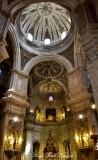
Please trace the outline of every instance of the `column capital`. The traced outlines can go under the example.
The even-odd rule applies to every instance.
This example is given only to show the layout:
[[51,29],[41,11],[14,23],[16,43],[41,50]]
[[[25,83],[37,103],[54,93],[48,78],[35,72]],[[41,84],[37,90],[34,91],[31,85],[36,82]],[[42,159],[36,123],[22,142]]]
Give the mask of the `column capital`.
[[29,104],[30,103],[26,102],[26,100],[22,100],[18,98],[19,96],[20,95],[16,96],[18,97],[14,96],[14,94],[11,94],[11,97],[5,97],[3,98],[4,102],[10,104],[10,103],[13,104],[20,106],[25,108],[29,106]]
[[34,130],[32,124],[28,123],[26,123],[25,129],[28,131],[33,131]]

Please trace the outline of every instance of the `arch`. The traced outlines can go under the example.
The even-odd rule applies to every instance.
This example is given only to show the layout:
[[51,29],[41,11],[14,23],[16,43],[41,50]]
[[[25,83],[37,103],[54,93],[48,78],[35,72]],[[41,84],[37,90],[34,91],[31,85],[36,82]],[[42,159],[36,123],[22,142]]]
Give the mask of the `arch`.
[[[55,81],[53,78],[52,82],[56,82],[57,83],[64,89],[65,93],[66,93],[67,88],[66,87],[61,81],[55,79]],[[34,87],[33,92],[34,93],[39,86],[45,82],[47,82],[47,80],[44,80],[40,82]]]
[[[33,1],[31,0],[27,0],[23,2],[22,0],[20,1],[21,0],[16,0],[8,6],[7,10],[9,13],[10,11],[12,15],[13,14],[19,9],[31,4],[31,3],[35,3],[42,2],[42,0],[36,0],[38,1],[34,0]],[[67,0],[60,0],[62,1],[56,0],[50,0],[50,2],[62,4],[71,9],[72,10],[74,10],[77,5],[77,4],[76,0],[69,0],[71,1]],[[47,2],[47,0],[43,0],[43,2]]]
[[14,28],[13,24],[11,23],[8,29],[11,39],[12,43],[13,55],[13,68],[16,69],[16,67],[19,71],[21,67],[19,66],[21,66],[21,62],[20,51],[20,46],[18,42],[18,41]]
[[59,62],[64,66],[68,73],[72,71],[73,70],[73,66],[72,65],[69,61],[69,60],[59,55],[40,55],[42,56],[38,56],[31,59],[26,65],[23,70],[25,74],[29,75],[30,72],[33,67],[38,63],[45,61],[53,60],[58,62],[59,64]]
[[39,158],[38,159],[39,154],[40,144],[38,141],[35,141],[33,144],[33,160],[38,160]]

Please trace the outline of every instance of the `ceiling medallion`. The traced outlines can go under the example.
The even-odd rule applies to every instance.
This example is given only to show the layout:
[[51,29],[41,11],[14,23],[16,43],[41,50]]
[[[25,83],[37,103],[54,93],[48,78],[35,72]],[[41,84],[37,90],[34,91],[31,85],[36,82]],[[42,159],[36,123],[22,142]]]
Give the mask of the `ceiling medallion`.
[[52,12],[53,11],[53,7],[52,7],[51,3],[47,2],[41,2],[43,3],[39,3],[38,8],[38,12],[41,16],[45,16],[45,17],[49,16]]
[[42,62],[38,64],[34,67],[34,71],[37,76],[43,78],[47,78],[45,79],[50,78],[52,77],[53,78],[61,75],[64,70],[64,69],[61,65],[54,61],[45,61],[47,62]]

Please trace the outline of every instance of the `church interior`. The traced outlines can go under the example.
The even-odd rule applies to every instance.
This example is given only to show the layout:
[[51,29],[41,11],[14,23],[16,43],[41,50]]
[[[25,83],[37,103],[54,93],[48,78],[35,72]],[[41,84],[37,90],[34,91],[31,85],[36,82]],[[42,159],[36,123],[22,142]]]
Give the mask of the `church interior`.
[[51,0],[50,1],[44,0],[0,0],[0,160],[98,160],[98,0]]

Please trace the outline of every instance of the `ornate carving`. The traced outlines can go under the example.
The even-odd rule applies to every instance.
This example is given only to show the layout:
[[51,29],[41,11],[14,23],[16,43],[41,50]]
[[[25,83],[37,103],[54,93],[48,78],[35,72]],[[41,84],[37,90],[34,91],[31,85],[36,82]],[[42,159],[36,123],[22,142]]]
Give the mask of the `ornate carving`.
[[22,140],[21,136],[21,132],[22,126],[21,122],[14,122],[14,121],[10,119],[9,121],[8,130],[8,131],[5,142],[5,149],[9,151],[15,151],[20,149]]
[[82,153],[88,157],[89,157],[90,153],[94,150],[92,149],[94,148],[88,147],[85,148],[81,148],[80,151]]
[[55,78],[61,75],[64,69],[61,64],[58,63],[54,61],[44,61],[46,62],[42,62],[38,64],[34,67],[34,71],[37,76],[40,77],[44,78],[44,79],[52,77],[52,78],[56,77]]
[[51,156],[51,159],[55,159],[53,158],[59,156],[57,155],[58,151],[57,147],[59,146],[55,146],[55,142],[56,140],[51,136],[51,132],[49,130],[49,137],[46,142],[46,145],[43,151],[44,155],[44,159],[48,159],[46,160],[50,159]]
[[[46,28],[45,25],[43,27],[45,27],[45,30],[43,34],[43,28],[42,28],[42,32],[39,26],[38,27],[39,32],[36,31],[36,23],[39,22],[38,18],[37,16],[37,20],[34,21],[35,24],[32,28],[30,24],[31,29],[30,32],[33,32],[34,32],[34,35],[35,34],[34,38],[36,39],[31,42],[32,41],[28,40],[27,36],[29,32],[28,30],[26,33],[24,33],[22,32],[20,26],[21,26],[20,23],[20,13],[16,19],[16,23],[14,24],[16,24],[15,28],[16,26],[17,35],[20,41],[21,46],[27,50],[28,52],[38,55],[48,55],[55,54],[53,55],[60,53],[66,49],[72,44],[73,40],[73,24],[72,22],[71,28],[65,39],[61,40],[61,38],[59,34],[57,32],[57,28],[54,35],[54,39],[52,38],[53,36],[53,32],[55,31],[51,31],[55,29],[55,27],[51,27],[54,28],[50,31],[50,26],[47,26],[47,24],[50,25],[47,22],[47,20],[44,20],[46,25]],[[43,42],[45,41],[40,41],[39,38],[40,38],[44,39],[48,33],[49,35],[51,32],[51,36],[52,42],[53,44],[49,46],[50,45],[45,45],[45,48]],[[59,25],[58,27],[60,31],[62,28],[57,21],[56,17],[55,19],[52,20],[57,22],[56,23]],[[58,44],[55,44],[55,38],[56,36],[59,37],[58,42],[57,40]],[[39,35],[38,37],[40,30],[42,34],[40,34],[40,37]],[[34,31],[34,27],[35,28],[35,32]],[[36,41],[38,41],[37,43],[36,45]],[[68,25],[71,23],[69,21],[69,24]],[[66,20],[70,21],[68,19]],[[38,15],[40,18],[39,14]],[[48,32],[46,31],[49,30]],[[64,23],[63,25],[65,25]],[[48,27],[49,29],[47,29]],[[23,18],[24,20],[24,17]],[[31,24],[31,21],[30,22]],[[68,33],[68,30],[67,31]]]
[[74,44],[72,44],[67,50],[59,54],[61,55],[69,60],[74,67]]
[[34,56],[34,54],[27,51],[22,47],[20,47],[21,59],[21,69],[23,69],[27,62],[32,58],[36,56],[35,54]]
[[11,128],[15,129],[15,128],[19,130],[20,130],[22,126],[22,122],[21,121],[17,122],[14,122],[14,121],[10,119],[9,122],[9,129],[13,129]]
[[83,118],[85,119],[78,120],[80,119],[76,120],[76,122],[78,130],[81,130],[82,127],[84,130],[88,130],[88,122],[87,118]]
[[13,156],[18,155],[18,151],[16,150],[5,150],[5,155],[7,156],[8,160],[11,160]]
[[[62,41],[61,35],[65,30],[66,34],[71,30],[70,29],[71,25],[71,19],[68,10],[62,6],[55,3],[46,2],[42,2],[40,3],[36,3],[31,5],[21,12],[20,17],[20,24],[21,22],[20,28],[23,35],[28,41],[28,33],[31,35],[32,39],[29,39],[32,41],[30,42],[43,47],[45,38],[47,39],[48,37],[50,40],[50,44],[52,45],[57,44]],[[61,19],[63,19],[64,23],[63,24]],[[56,27],[53,27],[53,23],[54,25]],[[36,17],[34,16],[36,13]],[[65,36],[64,38],[66,38],[66,35]],[[32,18],[32,22],[31,20]]]
[[90,25],[84,32],[81,36],[81,40],[82,46],[84,50],[85,56],[87,60],[87,63],[91,63],[96,60],[98,59],[98,47],[97,46],[98,40],[97,31],[98,33],[97,28],[98,27],[95,23],[95,25]]

